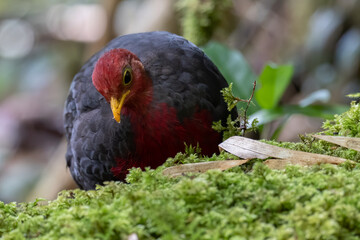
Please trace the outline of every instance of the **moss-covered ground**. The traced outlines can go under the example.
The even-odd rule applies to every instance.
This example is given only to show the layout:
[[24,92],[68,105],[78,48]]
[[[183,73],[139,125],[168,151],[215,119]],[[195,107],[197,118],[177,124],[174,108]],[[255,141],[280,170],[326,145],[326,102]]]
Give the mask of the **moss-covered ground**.
[[[61,192],[56,200],[48,202],[43,200],[27,203],[0,203],[0,238],[5,239],[127,239],[130,234],[136,233],[139,239],[230,239],[234,240],[247,239],[360,239],[360,165],[344,164],[340,166],[324,165],[309,167],[288,166],[285,170],[272,170],[258,161],[254,161],[247,166],[238,167],[222,172],[213,170],[203,174],[185,176],[177,178],[170,178],[163,176],[162,171],[165,167],[183,163],[228,159],[235,159],[232,155],[225,153],[208,158],[204,158],[192,148],[188,148],[187,154],[179,154],[157,169],[142,171],[134,168],[127,177],[128,184],[112,182],[93,191],[74,190]],[[324,134],[359,137],[359,122],[359,104],[353,103],[349,111],[324,124]],[[302,143],[272,143],[279,145],[300,150],[345,157],[359,162],[359,155],[356,151],[343,148],[307,137],[302,137]]]
[[0,204],[0,230],[3,239],[125,239],[132,233],[136,233],[140,239],[346,239],[360,239],[360,168],[341,167],[326,165],[307,168],[291,166],[282,171],[271,170],[261,163],[256,163],[251,172],[245,173],[240,168],[225,172],[212,171],[193,177],[170,179],[162,175],[160,169],[141,172],[135,168],[128,177],[131,184],[111,183],[94,191],[87,192],[79,190],[62,192],[56,200],[44,205],[36,203]]

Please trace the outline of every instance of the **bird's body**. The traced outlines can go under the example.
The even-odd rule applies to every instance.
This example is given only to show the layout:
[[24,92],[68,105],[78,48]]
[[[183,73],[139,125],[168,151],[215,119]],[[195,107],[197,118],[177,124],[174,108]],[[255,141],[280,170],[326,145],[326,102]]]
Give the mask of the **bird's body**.
[[65,130],[68,143],[68,148],[66,157],[68,166],[75,180],[82,189],[93,189],[98,184],[111,180],[124,180],[128,169],[135,167],[156,167],[162,164],[168,157],[173,157],[176,153],[184,150],[184,143],[195,145],[199,143],[203,154],[209,155],[217,151],[217,146],[222,137],[212,129],[212,121],[225,120],[229,113],[219,91],[228,85],[216,67],[202,51],[194,45],[183,38],[166,32],[152,32],[121,36],[115,39],[88,61],[74,77],[66,103],[65,110]]

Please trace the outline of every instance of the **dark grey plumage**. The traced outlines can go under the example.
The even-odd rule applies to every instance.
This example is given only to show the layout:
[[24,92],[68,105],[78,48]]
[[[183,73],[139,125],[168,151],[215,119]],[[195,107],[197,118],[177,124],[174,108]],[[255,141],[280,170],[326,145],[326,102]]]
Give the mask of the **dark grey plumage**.
[[179,36],[165,32],[149,32],[122,36],[113,40],[103,49],[90,58],[75,76],[71,85],[64,112],[65,122],[65,129],[68,145],[66,160],[72,175],[80,187],[86,189],[93,189],[95,185],[107,181],[116,179],[110,169],[116,165],[116,158],[126,159],[133,155],[136,148],[134,139],[136,138],[130,120],[127,116],[123,116],[120,124],[114,121],[110,107],[104,98],[95,88],[92,83],[92,72],[97,61],[105,52],[115,48],[124,48],[134,53],[142,62],[153,83],[153,98],[152,107],[159,103],[165,103],[177,110],[177,116],[180,122],[190,117],[197,111],[205,109],[211,113],[213,121],[225,120],[229,113],[219,91],[228,85],[216,67],[198,47]]

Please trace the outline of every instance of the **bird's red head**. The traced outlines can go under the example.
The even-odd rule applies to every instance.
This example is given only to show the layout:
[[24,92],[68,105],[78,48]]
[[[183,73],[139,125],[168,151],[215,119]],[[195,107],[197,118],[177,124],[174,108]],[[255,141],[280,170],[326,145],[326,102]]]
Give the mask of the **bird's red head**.
[[147,104],[151,101],[151,92],[152,81],[148,76],[142,63],[136,55],[125,49],[112,49],[99,58],[95,66],[92,76],[92,80],[95,87],[104,97],[110,104],[114,117],[117,122],[120,122],[120,113],[123,108],[131,108],[137,111],[145,109]]

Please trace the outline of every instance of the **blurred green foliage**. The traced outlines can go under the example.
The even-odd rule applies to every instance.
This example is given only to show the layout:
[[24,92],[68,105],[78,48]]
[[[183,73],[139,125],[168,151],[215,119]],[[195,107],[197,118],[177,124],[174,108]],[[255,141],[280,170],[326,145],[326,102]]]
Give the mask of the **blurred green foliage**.
[[325,119],[334,119],[334,114],[343,112],[349,109],[347,106],[334,104],[330,105],[315,104],[317,105],[312,105],[304,107],[297,105],[290,105],[278,106],[272,109],[264,109],[260,110],[251,116],[251,118],[259,118],[259,124],[265,124],[285,116],[289,116],[292,114],[300,114],[313,117],[317,117]]
[[226,16],[227,12],[234,6],[231,0],[225,0],[221,1],[215,0],[205,0],[201,1],[195,0],[181,0],[177,2],[177,7],[180,11],[182,16],[181,21],[182,28],[184,37],[197,45],[202,45],[208,42],[212,35],[215,30],[221,22]]
[[[243,110],[247,103],[235,100],[236,97],[247,101],[252,94],[253,88],[253,83],[256,79],[257,83],[255,91],[255,97],[252,102],[247,113],[249,115],[247,123],[251,128],[255,119],[257,119],[260,126],[282,118],[284,119],[279,126],[272,137],[274,140],[279,134],[282,127],[291,114],[299,114],[326,119],[332,119],[336,113],[337,115],[349,109],[343,105],[316,103],[317,98],[322,97],[311,95],[307,98],[301,99],[307,104],[298,104],[298,105],[282,103],[280,101],[291,81],[293,73],[293,65],[277,65],[272,63],[265,65],[259,76],[255,75],[247,62],[240,52],[231,49],[219,43],[214,42],[210,42],[203,47],[204,52],[209,56],[224,76],[230,86],[227,91],[223,91],[224,97],[230,108],[236,105],[240,111],[239,115],[243,117]],[[230,132],[235,133],[233,126],[232,129],[226,136],[231,136]],[[233,125],[240,124],[233,121]],[[225,130],[220,128],[217,130]]]
[[[250,66],[242,54],[238,51],[230,49],[222,44],[215,42],[210,42],[203,47],[204,51],[218,68],[225,78],[229,84],[233,83],[232,87],[232,91],[235,96],[243,99],[247,99],[250,97],[253,87],[253,83],[256,79],[256,76],[252,70]],[[253,108],[249,110],[252,112],[257,108],[253,109]]]

